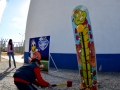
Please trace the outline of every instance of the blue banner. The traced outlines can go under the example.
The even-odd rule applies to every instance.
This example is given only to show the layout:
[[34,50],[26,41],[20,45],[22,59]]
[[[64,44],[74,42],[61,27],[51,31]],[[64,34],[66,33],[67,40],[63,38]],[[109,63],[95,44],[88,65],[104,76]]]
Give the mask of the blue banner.
[[41,68],[41,72],[42,71],[46,73],[48,73],[49,61],[49,50],[50,40],[50,36],[44,36],[40,37],[30,38],[29,45],[29,55],[28,62],[30,62],[33,58],[37,58],[41,63],[42,64]]

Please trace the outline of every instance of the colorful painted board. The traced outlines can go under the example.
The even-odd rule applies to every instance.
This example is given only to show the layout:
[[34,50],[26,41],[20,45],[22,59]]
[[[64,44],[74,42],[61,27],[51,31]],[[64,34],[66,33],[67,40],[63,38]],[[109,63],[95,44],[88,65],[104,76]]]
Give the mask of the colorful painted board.
[[42,64],[41,67],[41,72],[48,73],[49,65],[49,50],[50,40],[50,36],[42,36],[40,37],[30,38],[29,45],[29,53],[28,62],[30,62],[33,58],[37,58],[41,63]]
[[97,83],[97,75],[96,75],[97,73],[96,58],[94,43],[92,31],[89,15],[88,9],[84,6],[82,5],[78,5],[80,6],[75,7],[73,11],[71,19],[72,19],[72,23],[74,35],[76,48],[78,63],[79,70],[80,76],[80,89],[83,90],[98,90]]

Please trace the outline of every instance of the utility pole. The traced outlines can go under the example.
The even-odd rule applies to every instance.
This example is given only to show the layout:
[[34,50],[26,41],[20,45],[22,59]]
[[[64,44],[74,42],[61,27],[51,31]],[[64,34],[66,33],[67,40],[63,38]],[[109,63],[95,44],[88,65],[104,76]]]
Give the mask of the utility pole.
[[23,42],[23,37],[25,33],[23,34],[19,33],[22,37],[21,49],[21,55],[23,52],[23,46],[24,40]]

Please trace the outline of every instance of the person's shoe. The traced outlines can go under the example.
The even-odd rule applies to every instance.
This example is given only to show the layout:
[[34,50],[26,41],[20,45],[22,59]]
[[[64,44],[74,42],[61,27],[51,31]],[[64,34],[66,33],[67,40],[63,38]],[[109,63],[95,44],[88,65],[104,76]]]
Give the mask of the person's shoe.
[[16,69],[16,66],[15,67]]
[[11,66],[8,67],[11,68]]

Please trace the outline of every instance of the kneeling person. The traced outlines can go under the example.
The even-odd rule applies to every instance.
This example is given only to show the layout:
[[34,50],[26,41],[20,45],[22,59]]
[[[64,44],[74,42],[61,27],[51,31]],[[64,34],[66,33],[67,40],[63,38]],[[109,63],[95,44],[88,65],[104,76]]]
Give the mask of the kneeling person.
[[34,58],[31,62],[31,63],[25,65],[17,69],[13,76],[14,78],[14,83],[17,87],[19,90],[38,90],[31,84],[35,84],[36,86],[47,87],[51,87],[51,86],[48,82],[43,79],[40,73],[40,64],[39,60],[35,59]]

